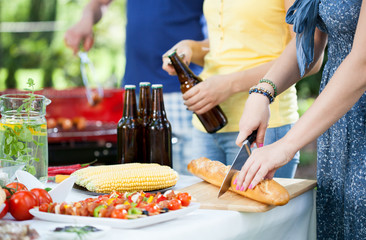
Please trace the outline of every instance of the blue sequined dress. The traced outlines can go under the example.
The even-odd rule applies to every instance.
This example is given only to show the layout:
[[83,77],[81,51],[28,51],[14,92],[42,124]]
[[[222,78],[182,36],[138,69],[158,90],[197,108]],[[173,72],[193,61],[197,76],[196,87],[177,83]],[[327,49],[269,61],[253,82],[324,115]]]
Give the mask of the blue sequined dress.
[[[351,239],[355,240],[366,239],[366,93],[364,93],[357,103],[338,121],[318,139],[318,161],[317,180],[318,184],[317,199],[317,219],[318,239]],[[328,34],[328,60],[323,72],[320,89],[322,91],[339,66],[351,50],[362,1],[358,0],[321,0],[319,7],[319,14],[326,28],[325,30]],[[347,79],[344,79],[344,87],[350,87],[347,83]]]
[[[317,180],[318,185],[317,192],[317,240],[336,240],[340,239],[351,240],[357,240],[366,239],[366,91],[355,105],[339,120],[318,139]],[[312,36],[315,25],[328,35],[328,59],[323,72],[320,89],[323,90],[339,66],[351,51],[361,6],[363,0],[297,0],[287,14],[286,20],[294,25],[294,29],[297,33],[297,54],[300,71],[303,75],[306,65],[312,61],[313,47]],[[344,88],[351,87],[347,82],[348,79],[344,79]]]

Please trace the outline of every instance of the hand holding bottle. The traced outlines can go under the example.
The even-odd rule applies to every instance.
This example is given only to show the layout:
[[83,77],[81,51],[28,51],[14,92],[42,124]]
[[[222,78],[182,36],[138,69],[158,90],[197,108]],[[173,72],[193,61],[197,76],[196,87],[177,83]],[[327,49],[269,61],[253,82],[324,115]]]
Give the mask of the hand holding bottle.
[[190,110],[200,114],[204,113],[223,102],[230,97],[234,93],[231,90],[230,81],[226,79],[230,75],[215,75],[196,85],[189,90],[183,95],[183,99],[185,100],[185,104],[188,108]]
[[[168,56],[172,63],[172,65],[176,71],[181,85],[181,92],[184,94],[195,86],[199,85],[203,82],[201,78],[195,75],[189,68],[182,60],[175,51]],[[202,114],[196,114],[208,133],[212,133],[216,132],[222,128],[227,124],[227,118],[222,110],[219,106],[215,106],[215,107]]]
[[190,64],[192,55],[192,49],[189,40],[182,40],[175,45],[169,50],[165,53],[163,54],[162,59],[163,62],[162,67],[169,75],[176,75],[176,72],[173,66],[172,67],[171,61],[168,56],[175,51],[177,52],[177,53],[185,63],[188,66]]

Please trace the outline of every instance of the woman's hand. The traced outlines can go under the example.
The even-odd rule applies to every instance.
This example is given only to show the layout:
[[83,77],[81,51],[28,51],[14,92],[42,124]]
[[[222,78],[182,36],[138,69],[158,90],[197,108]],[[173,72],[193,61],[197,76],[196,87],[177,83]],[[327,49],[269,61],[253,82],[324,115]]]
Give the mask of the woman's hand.
[[198,114],[204,113],[223,102],[232,95],[230,85],[230,81],[227,81],[225,75],[215,75],[198,84],[189,90],[182,96],[185,101],[185,105],[189,108],[188,109]]
[[163,54],[162,59],[163,63],[162,65],[162,69],[166,71],[170,75],[176,75],[175,69],[174,68],[171,64],[171,62],[168,56],[174,52],[175,51],[177,52],[178,56],[183,56],[182,59],[185,62],[187,66],[190,64],[192,56],[192,49],[189,40],[182,40],[175,45],[169,50],[165,53]]
[[245,104],[245,107],[241,118],[239,124],[239,132],[238,136],[236,140],[236,144],[240,147],[245,140],[254,130],[258,130],[256,140],[256,144],[259,148],[263,146],[265,134],[268,124],[270,116],[269,101],[264,95],[255,93],[249,94],[249,96]]
[[292,159],[296,152],[291,152],[284,140],[282,139],[270,145],[255,149],[242,168],[236,179],[237,187],[243,191],[245,191],[247,188],[252,189],[262,180],[265,179],[272,179],[276,170],[287,163]]

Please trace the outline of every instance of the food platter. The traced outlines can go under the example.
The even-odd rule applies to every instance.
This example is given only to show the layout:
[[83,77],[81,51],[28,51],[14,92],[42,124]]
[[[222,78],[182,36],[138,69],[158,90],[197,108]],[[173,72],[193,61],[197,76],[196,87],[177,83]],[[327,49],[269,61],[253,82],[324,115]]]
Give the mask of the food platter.
[[[80,186],[76,184],[74,184],[73,187],[73,189],[80,193],[87,194],[92,196],[96,196],[108,194],[106,193],[99,193],[90,191],[84,187]],[[172,186],[167,188],[154,190],[150,191],[145,191],[143,192],[154,193],[158,193],[156,192],[164,193],[169,190],[171,190],[173,189],[175,185]]]
[[135,219],[124,219],[106,218],[79,216],[67,215],[41,212],[36,208],[29,210],[30,213],[37,218],[47,221],[75,224],[103,225],[109,226],[113,228],[120,228],[125,229],[138,228],[147,226],[171,220],[184,216],[190,213],[199,208],[200,204],[198,203],[190,203],[189,206],[178,210],[172,211],[158,215]]

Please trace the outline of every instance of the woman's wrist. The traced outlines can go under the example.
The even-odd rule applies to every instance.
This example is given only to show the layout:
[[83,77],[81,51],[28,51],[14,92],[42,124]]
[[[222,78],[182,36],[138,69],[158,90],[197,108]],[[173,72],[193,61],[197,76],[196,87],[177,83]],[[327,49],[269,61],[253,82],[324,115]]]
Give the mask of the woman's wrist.
[[291,160],[296,153],[297,152],[299,151],[301,147],[299,143],[298,139],[295,139],[293,131],[290,130],[283,138],[279,140],[279,143],[283,146],[289,161]]
[[256,86],[251,87],[249,91],[249,93],[250,95],[254,93],[255,94],[259,94],[267,98],[270,104],[274,101],[275,98],[274,97],[273,93],[265,88],[261,86],[256,85]]
[[274,88],[270,85],[266,83],[260,83],[255,86],[262,88],[263,88],[270,92],[271,92],[271,93],[275,99],[275,96],[276,98]]

